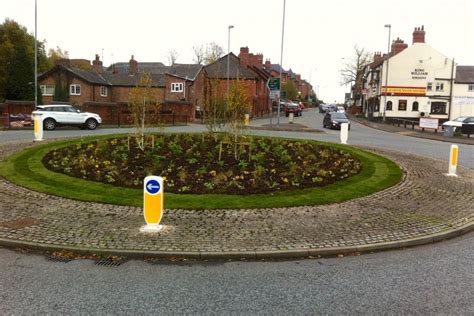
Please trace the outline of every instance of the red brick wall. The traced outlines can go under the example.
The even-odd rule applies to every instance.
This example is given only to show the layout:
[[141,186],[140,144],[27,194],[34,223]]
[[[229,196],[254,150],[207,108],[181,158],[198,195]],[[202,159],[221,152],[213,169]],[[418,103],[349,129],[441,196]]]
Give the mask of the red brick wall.
[[[111,91],[111,102],[128,102],[129,94],[130,92],[134,87],[115,86],[110,89]],[[164,88],[160,87],[153,87],[152,89],[153,95],[156,101],[160,103],[164,101]]]
[[172,83],[180,83],[185,84],[185,80],[183,79],[168,75],[167,76],[166,74],[165,79],[166,86],[164,90],[164,100],[169,101],[167,100],[174,101],[180,101],[183,99],[187,99],[186,97],[189,91],[187,91],[188,86],[184,88],[182,92],[173,92],[171,91],[171,87]]
[[[80,108],[84,111],[96,113],[100,115],[105,125],[133,125],[133,118],[126,103],[110,103],[106,104],[102,103],[87,102]],[[146,124],[156,124],[159,122],[173,123],[173,119],[175,123],[183,123],[192,122],[194,119],[194,107],[191,103],[183,102],[168,102],[160,107],[162,112],[172,112],[159,115],[156,112],[150,111],[149,115],[146,120]]]
[[[251,110],[249,114],[253,116],[261,116],[269,112],[269,100],[265,85],[267,84],[262,80],[239,80],[240,84],[243,85],[248,101],[251,106]],[[213,80],[198,78],[195,82],[200,86],[204,81],[204,87],[197,96],[200,99],[202,94],[203,106],[207,99],[211,98],[211,84],[213,89],[212,96],[215,97],[217,88],[217,95],[223,98],[226,94],[227,88],[227,79]],[[229,83],[231,87],[237,80],[230,80]]]

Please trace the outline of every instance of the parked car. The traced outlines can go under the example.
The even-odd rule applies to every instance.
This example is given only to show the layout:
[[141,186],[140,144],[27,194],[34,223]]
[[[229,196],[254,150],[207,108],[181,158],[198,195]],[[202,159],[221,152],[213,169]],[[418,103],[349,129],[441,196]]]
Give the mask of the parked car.
[[462,116],[450,121],[448,121],[442,124],[442,128],[444,129],[444,128],[449,126],[456,127],[462,127],[463,124],[474,125],[474,117],[472,116]]
[[345,108],[342,106],[337,106],[337,110],[336,111],[340,113],[345,113]]
[[327,112],[324,117],[323,122],[323,127],[326,128],[336,129],[340,129],[342,123],[349,123],[348,128],[350,131],[350,121],[349,121],[344,113],[334,112]]
[[327,108],[326,112],[336,112],[337,110],[337,106],[335,104],[331,104],[327,106]]
[[297,103],[292,102],[288,102],[285,106],[285,116],[288,117],[290,113],[293,113],[295,117],[303,115],[302,114],[302,110],[299,104]]
[[327,111],[329,107],[327,104],[320,104],[319,107],[319,113],[323,113],[327,112]]
[[83,129],[88,128],[86,129],[94,130],[102,123],[102,119],[98,114],[87,112],[81,112],[81,110],[71,105],[41,105],[31,114],[37,116],[39,115],[43,117],[43,126],[45,130],[54,130],[56,127],[66,125],[77,126]]

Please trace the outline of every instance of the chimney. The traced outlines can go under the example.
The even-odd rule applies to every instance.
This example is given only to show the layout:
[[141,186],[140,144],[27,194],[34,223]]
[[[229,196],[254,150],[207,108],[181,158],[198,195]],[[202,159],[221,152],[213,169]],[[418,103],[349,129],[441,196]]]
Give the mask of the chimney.
[[382,60],[382,57],[381,52],[376,52],[374,53],[373,62],[376,63]]
[[398,38],[392,42],[391,49],[392,56],[397,54],[404,50],[404,49],[408,47],[408,44],[404,43],[404,41],[399,38]]
[[297,81],[301,81],[301,75],[300,74],[296,74],[296,79]]
[[97,53],[95,56],[95,60],[92,61],[94,71],[96,71],[98,73],[102,73],[103,68],[102,66],[103,64],[101,60],[100,62],[99,56]]
[[261,69],[263,65],[263,54],[259,54],[253,55],[255,54],[249,54],[250,64],[252,66]]
[[239,56],[238,56],[240,59],[240,64],[245,67],[246,67],[250,64],[249,48],[247,47],[241,47],[240,50]]
[[424,26],[423,26],[420,28],[415,27],[413,34],[413,44],[416,43],[425,43],[425,35]]
[[138,73],[138,63],[135,59],[134,61],[134,55],[132,55],[130,60],[129,63],[129,73],[130,75],[134,75]]
[[265,62],[264,67],[266,70],[271,71],[272,67],[272,65],[270,59],[267,59]]

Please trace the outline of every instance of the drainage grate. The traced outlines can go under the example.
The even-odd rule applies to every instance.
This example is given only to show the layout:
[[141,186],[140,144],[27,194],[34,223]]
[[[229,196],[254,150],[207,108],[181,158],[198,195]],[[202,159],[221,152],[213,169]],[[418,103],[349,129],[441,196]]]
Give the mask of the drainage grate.
[[125,262],[121,260],[114,260],[110,258],[105,258],[107,259],[102,259],[98,261],[95,262],[95,265],[104,266],[116,267],[121,265],[121,264]]
[[47,257],[46,255],[46,260],[54,262],[67,263],[71,261],[72,261],[72,259],[65,257],[61,257],[49,255]]

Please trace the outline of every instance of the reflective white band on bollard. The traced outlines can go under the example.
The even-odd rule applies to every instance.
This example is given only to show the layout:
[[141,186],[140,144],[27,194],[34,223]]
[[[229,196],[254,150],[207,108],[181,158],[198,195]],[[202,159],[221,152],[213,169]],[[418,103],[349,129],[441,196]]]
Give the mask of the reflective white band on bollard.
[[42,116],[36,115],[33,116],[34,128],[34,141],[42,141],[43,139],[43,120]]
[[449,163],[448,176],[457,176],[456,173],[458,158],[458,145],[456,145],[452,144],[450,150],[450,156]]
[[347,123],[342,123],[341,126],[340,135],[340,139],[342,144],[347,144],[348,136],[348,128],[349,124]]

